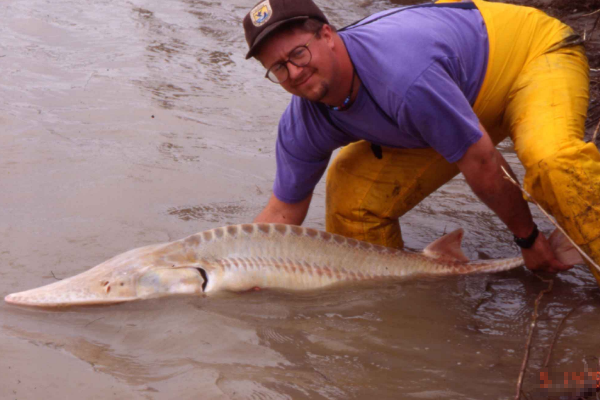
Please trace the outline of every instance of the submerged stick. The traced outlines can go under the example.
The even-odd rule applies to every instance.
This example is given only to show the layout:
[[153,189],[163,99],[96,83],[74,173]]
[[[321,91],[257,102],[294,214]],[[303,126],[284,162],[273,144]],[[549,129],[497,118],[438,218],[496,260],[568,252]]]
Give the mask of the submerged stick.
[[590,41],[594,32],[596,29],[600,20],[600,14],[596,19],[596,20],[593,26],[587,39],[587,41]]
[[551,342],[545,362],[543,367],[545,368],[549,365],[553,349],[560,332],[562,326],[571,314],[583,304],[587,300],[582,300],[576,305],[562,318],[555,331]]
[[502,165],[502,169],[506,176],[504,177],[520,189],[529,199],[533,204],[535,204],[556,228],[560,230],[571,243],[580,253],[584,259],[590,263],[596,270],[596,271],[600,273],[600,267],[573,241],[562,227],[551,217],[549,213],[545,211],[537,201],[516,181],[512,177]]
[[599,10],[597,10],[587,14],[583,14],[582,16],[590,16],[600,12],[600,8]]
[[522,390],[521,389],[521,393],[526,399],[527,400],[531,400],[531,399],[530,395]]
[[530,324],[530,328],[526,345],[525,350],[525,354],[522,363],[519,376],[517,383],[517,388],[516,393],[515,400],[519,400],[522,391],[522,387],[523,379],[526,369],[528,361],[533,334],[537,323],[539,303],[544,295],[552,290],[554,280],[546,280],[536,275],[541,281],[548,283],[548,287],[540,292],[537,297],[535,301],[534,308],[532,315],[532,320]]
[[600,120],[596,128],[591,140],[592,143],[596,143],[596,139],[599,131],[600,129]]

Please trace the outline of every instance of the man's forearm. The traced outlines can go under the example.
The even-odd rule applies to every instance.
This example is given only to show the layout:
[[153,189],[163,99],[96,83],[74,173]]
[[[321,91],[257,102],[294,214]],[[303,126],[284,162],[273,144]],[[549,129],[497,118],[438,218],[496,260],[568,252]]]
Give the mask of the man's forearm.
[[520,237],[527,237],[532,231],[534,226],[530,210],[519,189],[504,178],[504,174],[501,168],[503,166],[512,173],[504,158],[495,148],[489,137],[486,133],[479,142],[471,146],[462,159],[457,163],[466,180],[474,192],[507,226],[514,234]]
[[515,186],[503,177],[505,176],[500,167],[502,165],[516,178],[510,169],[504,158],[500,156],[497,166],[488,168],[482,168],[474,172],[467,180],[474,192],[491,210],[495,212],[498,216],[517,237],[526,237],[530,235],[534,227],[532,216],[527,202],[523,199],[521,191]]

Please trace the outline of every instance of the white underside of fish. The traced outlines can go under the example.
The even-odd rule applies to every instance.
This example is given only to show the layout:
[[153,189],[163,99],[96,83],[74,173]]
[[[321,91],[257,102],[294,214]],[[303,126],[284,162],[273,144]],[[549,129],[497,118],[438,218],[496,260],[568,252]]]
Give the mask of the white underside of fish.
[[223,291],[243,291],[255,288],[272,288],[290,290],[313,290],[345,282],[409,277],[449,275],[504,271],[523,265],[523,258],[469,262],[460,249],[462,230],[455,231],[437,240],[420,253],[415,253],[388,248],[308,228],[281,224],[244,224],[224,227],[198,233],[174,242],[138,248],[119,255],[81,274],[38,288],[6,296],[5,301],[16,304],[47,307],[73,305],[113,303],[178,294],[209,295]]

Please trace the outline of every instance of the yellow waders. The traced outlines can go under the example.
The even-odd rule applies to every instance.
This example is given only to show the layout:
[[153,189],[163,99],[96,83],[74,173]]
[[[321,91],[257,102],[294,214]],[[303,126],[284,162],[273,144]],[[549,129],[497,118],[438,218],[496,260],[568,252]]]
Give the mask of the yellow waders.
[[[474,0],[486,24],[489,41],[489,59],[485,78],[473,109],[495,144],[510,136],[514,143],[516,152],[526,171],[524,183],[526,189],[544,208],[551,213],[568,233],[596,262],[600,262],[600,154],[594,144],[583,143],[584,126],[588,103],[589,68],[582,46],[556,48],[566,38],[574,33],[569,27],[533,8]],[[361,141],[344,147],[330,166],[327,177],[326,226],[328,231],[392,247],[403,247],[398,218],[458,173],[457,167],[449,163],[432,149],[402,149],[384,148],[382,160],[375,159],[367,142]],[[596,277],[600,285],[600,275],[595,273]]]

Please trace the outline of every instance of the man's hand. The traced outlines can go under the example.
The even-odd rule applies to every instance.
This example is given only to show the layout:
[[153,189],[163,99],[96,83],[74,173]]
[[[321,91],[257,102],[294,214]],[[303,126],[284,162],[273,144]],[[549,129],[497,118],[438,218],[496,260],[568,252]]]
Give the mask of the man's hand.
[[297,203],[287,203],[280,201],[273,193],[267,205],[255,219],[254,223],[283,223],[288,224],[301,225],[305,218],[312,198],[312,194],[305,199]]
[[554,273],[571,269],[573,266],[566,265],[556,259],[555,255],[548,241],[542,233],[540,232],[536,240],[530,249],[521,249],[524,260],[527,268],[533,271],[544,271]]
[[[467,182],[473,191],[507,226],[517,237],[527,237],[532,231],[534,225],[529,208],[519,189],[505,179],[502,166],[516,179],[506,161],[495,147],[486,130],[480,125],[483,136],[479,141],[470,146],[464,155],[456,164],[465,177]],[[558,260],[544,235],[540,233],[533,246],[529,249],[521,249],[527,267],[531,270],[542,270],[550,272],[557,272],[571,268]]]

